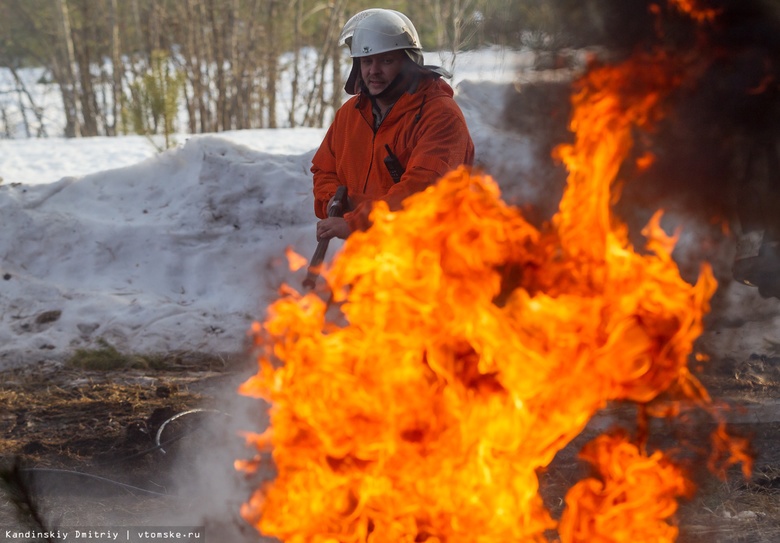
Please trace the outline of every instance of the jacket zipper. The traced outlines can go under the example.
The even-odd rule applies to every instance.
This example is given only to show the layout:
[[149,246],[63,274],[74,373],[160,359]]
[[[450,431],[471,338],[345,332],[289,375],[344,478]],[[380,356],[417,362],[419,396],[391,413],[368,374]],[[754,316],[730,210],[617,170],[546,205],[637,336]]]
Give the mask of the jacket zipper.
[[368,170],[367,169],[366,175],[364,181],[363,190],[363,194],[366,194],[367,190],[367,186],[370,175],[373,168],[373,160],[375,152],[375,148],[376,136],[377,131],[373,131],[372,140],[372,144],[371,146],[372,150],[371,157]]
[[[367,124],[368,124],[372,131],[372,146],[371,144],[372,151],[368,169],[365,176],[362,191],[363,194],[366,194],[367,190],[368,181],[373,167],[374,149],[376,139],[376,135],[378,130],[375,128],[374,123],[368,121],[361,110],[361,116]],[[371,112],[373,122],[373,112],[372,114]]]

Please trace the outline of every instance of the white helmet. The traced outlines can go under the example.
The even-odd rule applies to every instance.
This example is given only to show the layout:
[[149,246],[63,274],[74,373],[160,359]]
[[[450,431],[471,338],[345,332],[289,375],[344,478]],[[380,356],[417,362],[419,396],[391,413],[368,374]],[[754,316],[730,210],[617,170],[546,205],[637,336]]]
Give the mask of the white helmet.
[[414,26],[407,16],[400,12],[394,10],[379,8],[371,8],[360,12],[350,18],[343,28],[339,38],[339,45],[347,45],[350,49],[350,55],[353,59],[353,65],[344,87],[347,94],[356,94],[359,90],[360,71],[358,58],[395,50],[404,50],[409,58],[417,65],[423,66],[423,54],[418,35]]
[[417,32],[411,21],[403,14],[394,10],[378,8],[373,8],[362,11],[355,15],[345,24],[339,39],[339,45],[349,45],[352,59],[396,50],[409,49],[418,51],[422,50]]

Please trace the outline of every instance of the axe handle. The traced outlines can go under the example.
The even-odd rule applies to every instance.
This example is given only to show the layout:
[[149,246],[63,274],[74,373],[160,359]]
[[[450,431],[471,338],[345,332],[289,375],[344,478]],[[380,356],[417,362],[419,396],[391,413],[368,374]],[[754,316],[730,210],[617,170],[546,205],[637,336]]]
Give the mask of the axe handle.
[[[303,287],[307,289],[313,289],[319,276],[319,269],[324,260],[329,244],[329,239],[320,240],[310,261],[306,277],[303,282]],[[339,186],[332,202],[328,208],[328,217],[341,217],[343,215],[347,200],[347,190],[346,186]]]
[[303,282],[304,288],[313,289],[319,276],[319,267],[324,260],[329,244],[329,240],[321,240],[318,244],[314,253],[310,261],[306,277]]

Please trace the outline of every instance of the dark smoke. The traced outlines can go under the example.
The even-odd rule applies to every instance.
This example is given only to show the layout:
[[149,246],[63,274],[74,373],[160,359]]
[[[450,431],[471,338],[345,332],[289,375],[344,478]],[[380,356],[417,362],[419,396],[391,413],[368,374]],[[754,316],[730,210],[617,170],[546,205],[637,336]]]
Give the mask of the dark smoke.
[[[734,232],[764,229],[775,239],[780,240],[780,91],[780,2],[773,0],[700,0],[698,5],[720,10],[714,21],[698,23],[665,0],[589,0],[585,1],[553,0],[563,33],[574,47],[599,46],[601,63],[617,63],[640,51],[663,50],[684,60],[691,66],[684,83],[667,101],[667,115],[651,134],[637,133],[635,153],[637,157],[651,151],[657,159],[651,168],[640,173],[627,164],[620,178],[626,182],[616,212],[628,224],[637,246],[644,245],[639,232],[655,210],[663,207],[667,215],[693,221],[701,236],[699,254],[690,255],[696,261],[713,259],[706,249],[723,243],[722,225],[727,223]],[[520,126],[530,107],[521,103],[533,94],[528,87],[508,101],[507,114],[508,123]],[[548,148],[550,133],[559,139],[562,124],[553,129],[538,126],[528,133],[538,133]],[[559,106],[548,105],[535,110],[549,112]],[[552,100],[555,95],[547,90],[540,93]]]
[[694,21],[671,17],[673,30],[646,43],[638,43],[634,47],[661,47],[675,54],[697,58],[686,82],[671,99],[669,114],[656,133],[651,135],[649,147],[659,159],[654,167],[627,185],[623,206],[644,202],[695,213],[707,220],[731,220],[744,230],[761,228],[779,232],[780,218],[774,211],[780,195],[780,164],[778,160],[778,143],[780,136],[780,21],[767,4],[756,1],[714,0],[708,4],[721,12],[712,24],[695,25]]
[[640,207],[663,208],[694,214],[707,221],[729,220],[741,230],[764,229],[780,233],[780,214],[775,213],[780,195],[780,162],[777,157],[780,138],[780,21],[776,4],[754,0],[703,0],[699,5],[718,9],[718,15],[712,23],[698,23],[672,6],[659,1],[659,12],[650,11],[651,1],[601,0],[590,4],[598,8],[594,16],[605,46],[618,58],[640,50],[663,49],[690,61],[691,67],[686,83],[671,99],[669,114],[656,133],[649,135],[647,147],[657,158],[655,165],[635,181],[628,181],[620,209]]

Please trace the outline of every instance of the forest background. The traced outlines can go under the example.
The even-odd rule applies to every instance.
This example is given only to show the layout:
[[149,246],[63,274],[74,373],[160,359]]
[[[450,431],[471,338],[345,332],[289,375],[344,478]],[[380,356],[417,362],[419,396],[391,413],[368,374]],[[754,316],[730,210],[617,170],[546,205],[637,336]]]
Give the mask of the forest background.
[[[337,43],[341,28],[353,13],[379,4],[370,0],[1,0],[0,5],[0,137],[100,136],[165,134],[166,147],[171,133],[208,133],[242,129],[327,126],[345,97],[342,86],[350,65],[349,53]],[[598,45],[616,48],[634,43],[647,28],[636,14],[650,11],[655,0],[385,0],[378,5],[405,12],[415,24],[425,50],[447,53],[440,63],[451,70],[459,52],[485,47],[531,49],[548,63],[564,49]],[[47,121],[47,107],[64,111],[64,123]],[[780,14],[780,0],[758,0],[776,14]]]
[[[350,16],[377,3],[365,0],[3,0],[0,4],[0,67],[9,74],[0,90],[6,97],[0,103],[0,137],[101,136],[136,134],[206,133],[253,128],[320,127],[327,125],[345,97],[341,87],[350,62],[347,51],[338,45],[339,31]],[[380,6],[404,11],[414,22],[426,51],[449,52],[444,68],[451,68],[459,51],[491,46],[551,51],[600,41],[610,0],[386,0]],[[44,85],[59,98],[65,115],[64,128],[47,123],[45,103],[33,87]]]

